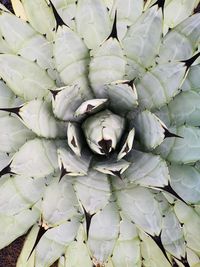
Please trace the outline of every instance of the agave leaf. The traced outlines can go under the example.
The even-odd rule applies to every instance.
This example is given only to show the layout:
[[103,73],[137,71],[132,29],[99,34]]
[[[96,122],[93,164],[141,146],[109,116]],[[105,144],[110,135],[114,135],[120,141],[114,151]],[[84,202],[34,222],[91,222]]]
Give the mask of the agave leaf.
[[74,19],[76,14],[77,8],[76,0],[69,0],[71,1],[63,0],[53,0],[50,2],[52,2],[58,13],[63,20],[70,28],[74,30],[76,29],[76,25]]
[[145,69],[151,66],[158,51],[161,40],[162,28],[162,10],[156,6],[154,6],[141,15],[137,21],[130,27],[127,33],[122,42],[128,61],[127,69],[126,71],[128,76],[127,78],[131,80],[138,76],[142,75],[145,71]]
[[159,156],[154,155],[150,153],[144,153],[139,151],[133,150],[132,151],[128,156],[128,160],[133,163],[129,167],[124,174],[125,178],[132,183],[147,187],[163,187],[167,185],[169,181],[170,178],[168,168],[166,162]]
[[111,194],[109,181],[107,175],[105,175],[95,171],[90,171],[87,176],[76,178],[75,183],[74,185],[77,196],[81,204],[85,209],[87,213],[92,214],[96,213],[101,209],[105,207],[109,201]]
[[64,179],[59,183],[58,182],[56,178],[56,181],[49,185],[45,191],[43,199],[41,208],[42,210],[42,214],[43,222],[44,222],[49,226],[55,226],[61,224],[66,221],[71,219],[73,217],[78,216],[78,207],[79,207],[75,192],[73,188],[70,180]]
[[36,32],[28,23],[23,21],[15,16],[11,14],[5,13],[0,14],[0,28],[1,34],[6,42],[8,47],[11,49],[10,54],[16,54],[20,55],[24,58],[29,60],[33,62],[34,61],[43,69],[47,70],[49,75],[54,79],[56,79],[56,74],[54,68],[54,63],[52,58],[53,54],[53,48],[52,43],[48,42],[45,37]]
[[128,220],[125,216],[121,214],[120,229],[120,234],[115,246],[111,260],[112,260],[113,266],[117,267],[126,266],[134,267],[138,267],[141,265],[140,252],[140,243],[137,231],[136,226]]
[[5,117],[0,117],[0,123],[1,127],[0,136],[0,143],[1,151],[10,153],[11,152],[15,152],[27,141],[34,138],[36,136],[31,131],[24,126],[22,124],[17,118],[9,116],[3,116]]
[[182,90],[186,91],[189,90],[193,90],[197,92],[200,92],[200,64],[194,66],[193,67],[192,65],[185,80],[182,86]]
[[108,101],[108,99],[95,99],[97,98],[89,100],[88,100],[82,103],[75,112],[75,116],[82,116],[87,114],[88,115],[96,113],[104,108],[105,108],[106,105]]
[[165,217],[163,217],[163,226],[161,236],[162,243],[165,249],[171,254],[178,259],[185,258],[185,252],[186,254],[185,247],[185,241],[183,231],[179,222],[179,221],[173,211],[174,210],[169,210],[165,215]]
[[22,4],[20,0],[11,0],[12,6],[14,10],[16,16],[24,20],[27,20],[26,14]]
[[[193,12],[196,6],[198,5],[199,1],[200,0],[192,0],[189,2],[186,0],[168,0],[167,2],[166,0],[166,5],[164,11],[165,16],[164,19],[164,32],[167,32],[168,29],[174,27],[180,23],[185,19],[190,16]],[[176,12],[173,11],[176,10]]]
[[164,158],[170,161],[171,162],[188,164],[186,163],[193,163],[199,160],[200,158],[200,152],[199,148],[200,144],[200,129],[196,127],[188,126],[182,126],[177,128],[170,128],[171,131],[182,137],[183,138],[169,138],[165,139],[161,145],[157,148],[156,149],[156,153],[161,155]]
[[93,216],[91,222],[90,228],[89,230],[88,245],[93,257],[94,262],[101,264],[105,263],[108,258],[112,253],[115,245],[115,243],[118,237],[119,229],[119,224],[120,220],[117,208],[115,204],[114,203],[110,203],[101,211],[100,211]]
[[196,251],[198,255],[200,251],[200,237],[199,232],[200,218],[193,208],[186,205],[183,202],[179,201],[178,201],[175,203],[174,210],[176,214],[176,215],[181,223],[183,223],[183,230],[185,239],[187,243],[187,247],[191,248],[195,253]]
[[144,266],[147,267],[153,267],[151,266],[158,267],[163,266],[167,267],[171,267],[171,265],[163,254],[161,250],[157,245],[152,239],[152,238],[147,235],[141,231],[140,234],[141,240],[142,238],[141,247],[141,254],[144,260],[143,261]]
[[123,78],[125,74],[125,70],[126,60],[124,56],[124,53],[120,44],[116,38],[109,38],[109,39],[102,43],[103,44],[93,51],[92,52],[92,56],[89,68],[89,78],[95,95],[101,94],[101,90],[103,90],[103,86],[112,82],[119,80],[123,80]]
[[199,256],[192,251],[191,249],[187,248],[187,255],[188,261],[190,265],[190,266],[195,267],[199,267]]
[[117,157],[118,160],[122,159],[124,157],[132,150],[133,146],[134,139],[135,133],[135,128],[133,128],[133,129],[129,131],[124,143],[123,144],[123,145]]
[[186,70],[186,66],[184,63],[180,63],[170,63],[158,65],[154,68],[145,74],[140,81],[136,84],[138,95],[139,101],[139,105],[143,108],[149,109],[159,108],[165,104],[169,103],[173,97],[179,93],[180,89],[179,89],[183,82],[185,77]]
[[35,257],[35,263],[37,267],[51,266],[65,251],[67,246],[73,241],[77,234],[78,228],[80,224],[78,220],[73,218],[70,222],[66,222],[54,228],[48,230],[43,236],[38,244],[36,248]]
[[200,14],[196,14],[188,18],[181,23],[172,30],[164,37],[163,42],[160,48],[159,57],[157,61],[160,63],[166,63],[169,61],[178,61],[187,59],[191,57],[192,57],[198,46],[200,35]]
[[[67,267],[73,267],[77,266],[92,267],[93,265],[91,259],[90,260],[88,249],[85,243],[85,234],[82,225],[81,225],[78,232],[77,238],[76,238],[77,240],[73,242],[68,246],[65,256],[66,260],[64,265],[63,266]],[[62,267],[62,264],[61,266],[59,267]]]
[[133,83],[125,80],[126,81],[117,81],[110,84],[106,84],[102,89],[95,93],[98,95],[96,96],[108,98],[109,100],[109,105],[113,111],[114,111],[119,114],[125,114],[130,111],[134,110],[137,107],[138,103],[137,91]]
[[48,5],[47,1],[43,0],[37,0],[33,1],[29,0],[22,0],[21,2],[25,11],[28,20],[33,28],[37,31],[46,36],[49,41],[53,40],[55,34],[54,33],[55,28],[56,24],[54,15],[50,5]]
[[156,112],[156,115],[162,119],[167,120],[168,125],[173,125],[180,126],[184,124],[190,125],[193,126],[199,126],[200,124],[200,95],[196,92],[192,90],[184,92],[182,92],[178,95],[166,106],[165,106]]
[[76,156],[69,148],[65,147],[66,148],[59,148],[58,151],[58,158],[59,166],[62,172],[60,179],[62,179],[63,175],[76,176],[82,176],[87,175],[88,170],[89,168],[91,157],[83,153],[81,157]]
[[4,39],[4,38],[0,32],[0,53],[6,53],[4,54],[11,53],[12,53],[11,49],[9,48],[8,44]]
[[31,175],[33,177],[40,178],[38,177],[43,177],[52,173],[58,168],[57,154],[55,142],[49,140],[37,139],[37,138],[32,140],[25,143],[13,157],[10,166],[12,172],[23,175],[27,176]]
[[136,134],[139,138],[140,142],[148,149],[151,150],[161,144],[165,137],[165,131],[166,127],[159,118],[149,111],[145,110],[138,114],[134,120],[134,126],[136,130]]
[[[116,192],[117,200],[117,202],[123,213],[140,228],[142,229],[153,236],[156,235],[157,237],[160,233],[161,229],[161,215],[158,209],[158,204],[156,200],[154,199],[153,195],[148,189],[140,187],[135,187],[133,188],[121,190],[118,192]],[[130,206],[129,203],[133,203]]]
[[39,35],[35,31],[29,24],[15,16],[11,13],[3,12],[0,15],[0,30],[1,34],[5,39],[10,48],[13,53],[17,53],[24,45],[26,46],[25,42],[33,38],[34,36]]
[[90,97],[90,91],[88,85],[88,81],[86,77],[88,72],[89,55],[88,50],[84,43],[78,34],[70,29],[68,26],[63,26],[58,28],[55,39],[54,51],[55,61],[56,67],[64,84],[69,85],[79,85],[84,95]]
[[[9,88],[1,79],[0,82],[0,109],[5,107],[8,108],[15,107],[21,104],[20,101]],[[7,113],[3,111],[0,111],[0,117],[3,116],[7,116]]]
[[129,167],[130,164],[131,163],[123,159],[119,160],[114,159],[116,158],[112,158],[108,160],[98,161],[98,162],[94,164],[93,168],[98,171],[102,173],[111,175],[113,176],[117,176],[121,178],[121,174]]
[[39,227],[37,224],[33,226],[25,241],[19,257],[17,261],[16,267],[26,266],[29,267],[34,267],[35,265],[35,252],[33,253],[32,254],[28,261],[27,261],[29,254],[30,256],[31,249],[33,246],[38,234],[39,228]]
[[48,103],[43,101],[44,100],[32,100],[25,104],[20,108],[19,115],[21,118],[23,123],[30,129],[39,136],[42,137],[48,138],[65,137],[66,135],[67,128],[67,124],[63,122],[56,120],[52,113],[51,107]]
[[67,135],[68,145],[77,156],[81,157],[82,148],[83,146],[82,142],[81,131],[78,124],[73,123],[69,122],[68,124],[67,131]]
[[171,185],[174,190],[186,201],[193,204],[199,204],[200,202],[200,175],[199,171],[195,168],[191,166],[183,165],[185,166],[179,165],[171,165],[170,164],[169,169],[171,180]]
[[36,203],[41,197],[43,193],[45,186],[45,182],[44,178],[38,179],[33,179],[28,177],[20,176],[15,176],[14,178],[10,179],[7,180],[0,188],[0,214],[8,215],[9,216],[13,215],[13,216],[27,209],[32,207],[34,203]]
[[39,217],[39,213],[38,209],[34,208],[30,209],[32,210],[27,209],[20,212],[14,215],[10,215],[0,214],[0,233],[1,237],[0,242],[0,249],[1,249],[8,245],[13,241],[22,235],[26,233],[29,228],[34,224],[35,224],[37,220]]
[[93,49],[99,46],[108,36],[111,30],[111,25],[108,13],[104,4],[103,0],[79,0],[77,6],[76,19],[77,31],[80,36],[83,37],[84,41],[89,49]]
[[117,30],[119,39],[122,40],[126,34],[127,30],[128,27],[134,23],[141,14],[142,14],[144,1],[142,0],[137,1],[129,0],[114,0],[113,3],[112,8],[110,12],[111,19],[114,20],[115,15],[115,11],[117,11]]
[[73,85],[71,86],[66,86],[61,88],[55,89],[57,90],[52,91],[53,96],[52,97],[52,104],[54,115],[61,120],[70,121],[72,121],[76,120],[75,116],[75,112],[76,110],[80,105],[84,99],[85,96],[82,94],[81,89],[78,85]]
[[0,64],[1,66],[0,71],[0,75],[15,94],[27,100],[31,100],[35,98],[41,99],[49,94],[49,89],[53,89],[54,85],[54,81],[47,75],[46,71],[41,69],[37,64],[26,60],[19,56],[12,55],[6,54],[2,54],[0,57]]

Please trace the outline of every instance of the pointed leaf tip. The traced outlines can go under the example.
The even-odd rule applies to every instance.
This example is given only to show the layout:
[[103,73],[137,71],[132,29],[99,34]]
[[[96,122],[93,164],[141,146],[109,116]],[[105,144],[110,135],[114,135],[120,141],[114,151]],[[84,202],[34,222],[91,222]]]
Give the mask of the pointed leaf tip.
[[112,29],[110,34],[106,40],[111,39],[109,38],[117,39],[119,41],[117,30],[117,9],[115,12],[115,16]]
[[50,4],[52,8],[53,12],[56,22],[56,32],[59,26],[63,26],[64,25],[68,27],[68,25],[66,25],[66,24],[60,16],[57,11],[51,0],[49,0]]

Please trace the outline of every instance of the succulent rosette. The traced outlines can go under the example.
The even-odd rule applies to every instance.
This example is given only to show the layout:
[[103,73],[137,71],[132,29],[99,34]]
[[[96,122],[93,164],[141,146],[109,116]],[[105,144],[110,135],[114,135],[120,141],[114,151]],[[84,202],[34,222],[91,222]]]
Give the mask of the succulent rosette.
[[200,67],[198,58],[200,45],[200,13],[192,14],[199,1],[189,1],[170,0],[166,1],[118,0],[51,0],[23,0],[12,2],[16,15],[9,12],[4,6],[0,5],[0,170],[0,248],[4,248],[17,238],[29,231],[27,238],[17,263],[17,267],[47,267],[58,260],[59,267],[140,267],[200,266],[200,128]]

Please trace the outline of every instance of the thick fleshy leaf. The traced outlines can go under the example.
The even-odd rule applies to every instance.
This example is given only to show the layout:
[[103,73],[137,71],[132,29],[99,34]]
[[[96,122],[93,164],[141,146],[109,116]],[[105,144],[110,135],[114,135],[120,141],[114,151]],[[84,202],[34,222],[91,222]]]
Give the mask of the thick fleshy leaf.
[[155,235],[159,236],[161,229],[161,220],[162,218],[160,213],[158,209],[158,204],[154,198],[152,193],[147,189],[140,187],[133,187],[135,188],[126,189],[119,191],[116,192],[117,200],[119,206],[124,214],[132,221],[136,223],[136,225],[145,231],[153,236]]
[[26,142],[13,157],[10,165],[11,171],[17,174],[21,174],[22,175],[36,177],[36,178],[43,177],[52,173],[57,169],[58,169],[58,164],[56,147],[55,142],[47,140],[39,139],[36,139]]
[[106,99],[90,99],[92,100],[88,100],[82,103],[75,112],[75,116],[88,115],[96,113],[104,108],[105,108],[106,105],[108,100]]
[[191,166],[185,165],[170,165],[169,168],[170,175],[171,179],[170,183],[172,187],[177,193],[179,195],[187,202],[194,204],[199,204],[200,202],[200,172],[195,168]]
[[[200,14],[195,14],[187,19],[170,31],[168,33],[163,40],[163,44],[161,46],[159,54],[158,62],[161,63],[166,63],[169,61],[176,61],[185,60],[192,57],[194,53],[198,46],[198,44],[200,37]],[[166,12],[165,15],[166,17]]]
[[107,176],[98,172],[94,171],[90,171],[87,176],[81,177],[76,179],[74,184],[77,197],[79,200],[81,204],[85,209],[87,213],[92,214],[96,213],[97,212],[101,209],[105,207],[109,201],[111,194],[109,181]]
[[188,248],[187,249],[187,256],[188,262],[190,265],[190,266],[194,267],[198,267],[200,258],[199,257],[195,252]]
[[0,53],[12,53],[12,52],[7,43],[4,39],[1,33],[0,35]]
[[25,241],[19,257],[18,258],[17,262],[16,267],[26,266],[27,267],[34,267],[35,263],[35,252],[32,253],[31,257],[27,260],[31,252],[31,250],[34,244],[37,237],[38,231],[39,231],[39,227],[37,224],[33,226]]
[[26,22],[16,17],[11,14],[5,13],[0,14],[0,30],[1,34],[6,42],[8,46],[11,50],[10,54],[16,54],[21,56],[24,58],[36,63],[43,69],[47,70],[48,74],[55,80],[57,77],[54,68],[54,64],[52,56],[53,56],[53,48],[52,43],[48,42],[46,38],[38,33]]
[[68,124],[67,131],[67,135],[68,145],[76,155],[80,157],[81,156],[82,148],[82,141],[80,125],[73,123],[69,122]]
[[97,92],[96,93],[97,96],[101,97],[105,97],[109,99],[109,105],[112,109],[112,110],[121,115],[125,114],[130,111],[134,110],[137,106],[138,104],[137,100],[138,100],[136,88],[135,88],[134,84],[129,81],[117,81],[110,84],[105,85],[102,89]]
[[[8,108],[15,107],[21,104],[20,101],[9,88],[1,79],[0,81],[0,108]],[[4,115],[7,116],[7,113],[3,111],[0,111],[0,117]]]
[[133,150],[132,151],[128,156],[128,160],[132,163],[123,176],[131,182],[142,186],[149,187],[163,187],[167,185],[168,185],[169,179],[170,179],[169,172],[166,162],[159,156],[154,155],[150,153],[144,153],[139,151]]
[[41,69],[36,63],[26,60],[19,56],[5,54],[0,55],[0,75],[15,94],[27,100],[31,100],[35,98],[41,99],[49,94],[49,89],[53,89],[55,85],[53,80],[49,77],[45,70]]
[[74,86],[66,86],[53,91],[52,92],[53,96],[52,97],[52,104],[54,115],[61,120],[70,121],[74,121],[75,119],[75,114],[74,114],[76,110],[84,100],[84,97],[81,92],[81,88],[76,85],[72,85]]
[[[189,2],[186,0],[169,0],[166,4],[164,11],[165,15],[164,18],[164,25],[165,23],[164,32],[165,32],[169,29],[167,28],[172,28],[174,27],[192,14],[196,6],[198,5],[199,1],[200,0],[192,0]],[[173,11],[176,10],[176,12]]]
[[14,178],[10,179],[7,180],[0,188],[0,214],[8,215],[9,216],[13,215],[13,216],[27,209],[32,207],[34,203],[36,203],[41,197],[43,193],[45,186],[45,181],[43,178],[39,179],[33,179],[28,177],[20,176],[15,176]]
[[108,12],[104,3],[103,0],[79,0],[78,2],[76,15],[76,19],[77,31],[80,36],[83,37],[84,41],[89,49],[93,49],[100,45],[108,36],[111,30],[111,25],[109,17]]
[[198,65],[191,66],[187,76],[182,86],[182,90],[186,91],[189,90],[193,90],[197,92],[200,92],[200,64],[196,64]]
[[173,97],[179,93],[180,89],[179,89],[181,85],[184,80],[186,71],[186,66],[184,63],[180,63],[170,63],[158,65],[154,68],[145,74],[140,81],[136,84],[138,95],[139,101],[139,105],[143,108],[152,109],[159,108],[165,104],[169,103]]
[[125,125],[125,120],[124,118],[117,115],[108,110],[104,110],[104,111],[98,113],[86,119],[82,125],[83,130],[88,144],[91,149],[92,150],[96,153],[103,155],[109,154],[110,152],[116,148],[118,142],[119,142],[123,132]]
[[76,27],[74,19],[76,14],[77,8],[77,4],[76,0],[69,0],[71,1],[65,0],[53,0],[50,2],[52,2],[58,13],[62,19],[65,23],[67,25],[72,29],[75,30]]
[[95,214],[92,218],[90,227],[89,231],[88,244],[89,248],[91,251],[93,258],[94,263],[98,266],[97,264],[98,262],[100,266],[106,262],[108,258],[112,253],[119,233],[119,225],[120,219],[116,205],[114,203],[110,203],[102,210]]
[[149,111],[145,110],[138,114],[134,120],[134,126],[136,131],[136,135],[137,135],[140,141],[147,149],[151,150],[153,149],[162,143],[165,137],[165,129],[166,127],[158,117]]
[[126,60],[124,56],[124,53],[120,44],[117,39],[111,38],[110,38],[104,42],[101,46],[93,51],[91,56],[92,56],[89,68],[89,77],[93,91],[98,97],[98,93],[101,93],[102,87],[106,84],[119,80],[123,80],[125,74],[125,70]]
[[167,125],[173,125],[180,126],[184,124],[185,124],[193,126],[200,126],[200,95],[196,92],[192,90],[189,91],[183,92],[182,92],[175,97],[167,106],[165,106],[156,112],[156,115],[160,118],[167,122]]
[[126,156],[132,149],[133,147],[134,138],[135,134],[135,129],[133,128],[134,129],[130,130],[120,151],[117,158],[119,160]]
[[114,0],[113,3],[111,12],[111,16],[112,20],[113,20],[115,16],[115,12],[117,11],[117,31],[119,39],[122,40],[126,34],[128,27],[132,25],[142,13],[143,9],[143,0]]
[[170,128],[171,132],[173,132],[179,136],[183,137],[181,138],[169,138],[165,139],[161,145],[156,149],[156,153],[161,155],[164,159],[165,158],[171,162],[182,163],[186,164],[187,163],[193,163],[199,160],[200,160],[200,129],[195,127],[187,126],[182,126],[178,128]]
[[17,151],[21,146],[29,140],[34,138],[35,136],[33,132],[32,132],[28,129],[20,122],[18,118],[13,117],[9,116],[3,116],[5,117],[0,117],[0,123],[1,127],[0,136],[0,150],[3,152],[8,152],[8,153]]
[[11,0],[12,5],[15,15],[24,20],[28,20],[27,19],[25,12],[25,11],[22,4],[20,0]]
[[34,29],[47,37],[48,40],[52,40],[54,37],[54,33],[56,24],[54,15],[52,10],[50,6],[47,1],[43,0],[33,0],[35,1],[27,0],[22,0],[23,7],[25,11],[28,20]]
[[78,232],[77,239],[76,237],[77,240],[71,243],[68,247],[65,255],[66,261],[64,259],[64,265],[58,266],[61,267],[73,267],[77,266],[92,267],[92,262],[90,258],[88,249],[85,243],[86,239],[84,231],[82,225],[81,225]]
[[89,168],[91,157],[85,154],[82,154],[81,157],[75,155],[69,148],[65,147],[66,148],[59,148],[58,151],[58,160],[61,171],[65,172],[63,173],[70,176],[82,176],[87,175],[88,170]]
[[140,243],[137,231],[136,226],[128,220],[127,219],[126,217],[121,215],[122,219],[120,222],[120,234],[114,249],[112,258],[113,266],[117,267],[128,266],[132,267],[136,267],[140,266],[141,262],[140,255]]
[[178,259],[185,258],[185,252],[186,254],[185,247],[185,241],[183,231],[180,224],[178,219],[174,213],[173,210],[169,210],[165,215],[165,217],[163,217],[163,226],[161,236],[162,243],[164,247],[167,251]]
[[9,154],[4,152],[0,152],[0,170],[1,170],[8,165],[11,159],[12,155],[13,154]]
[[194,252],[200,253],[200,237],[199,232],[200,218],[193,208],[186,205],[182,202],[179,201],[175,203],[174,209],[177,216],[180,222],[183,223],[183,230],[185,239],[187,243],[187,247],[191,248]]
[[50,104],[42,100],[33,100],[25,104],[20,108],[19,115],[21,118],[23,123],[30,129],[39,136],[42,137],[49,138],[53,138],[66,137],[67,127],[67,123],[61,122],[55,119],[55,117],[53,116]]
[[73,241],[77,234],[78,228],[80,224],[80,222],[75,218],[70,221],[64,223],[54,228],[48,230],[43,236],[38,244],[36,248],[35,259],[35,263],[37,267],[51,266],[65,251],[67,246]]
[[127,78],[131,80],[138,76],[144,73],[146,68],[150,67],[153,62],[155,57],[158,52],[159,47],[161,39],[162,29],[162,10],[158,6],[154,6],[141,15],[139,19],[130,27],[125,37],[122,42],[125,52],[128,59],[128,63],[126,72],[128,77]]
[[37,208],[33,208],[30,210],[28,209],[18,213],[14,215],[10,215],[0,214],[0,234],[1,238],[0,239],[0,249],[1,249],[8,245],[20,236],[26,233],[29,228],[34,224],[35,224],[39,216],[39,212]]
[[56,67],[64,84],[69,85],[78,85],[81,87],[81,91],[85,96],[90,97],[90,91],[88,85],[88,79],[87,79],[89,59],[89,54],[88,50],[80,36],[69,28],[64,26],[58,28],[55,39],[54,50],[55,61]]
[[171,267],[171,264],[169,263],[159,247],[158,248],[157,244],[152,240],[153,239],[144,233],[140,232],[140,236],[142,240],[141,245],[141,256],[144,258],[143,263],[145,267],[159,267],[163,266],[167,267]]
[[27,41],[37,35],[35,31],[29,24],[13,15],[12,13],[2,12],[0,15],[0,30],[1,36],[3,36],[5,41],[6,41],[12,52],[12,53],[16,53],[25,45],[26,47],[25,41]]
[[127,161],[122,159],[120,160],[112,159],[112,158],[109,160],[98,161],[98,162],[94,164],[93,168],[98,171],[102,173],[108,174],[113,176],[117,176],[121,177],[121,175],[129,166],[130,164],[131,163]]
[[42,205],[41,210],[42,208],[42,214],[43,222],[44,222],[49,226],[55,226],[60,224],[78,215],[78,207],[79,207],[78,203],[71,181],[68,179],[63,179],[59,184],[57,180],[47,187],[43,198]]

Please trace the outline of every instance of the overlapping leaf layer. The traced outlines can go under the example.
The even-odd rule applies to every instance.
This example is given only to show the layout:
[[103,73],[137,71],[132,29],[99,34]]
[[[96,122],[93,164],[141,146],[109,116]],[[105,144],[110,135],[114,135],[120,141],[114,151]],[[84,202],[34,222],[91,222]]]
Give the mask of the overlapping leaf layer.
[[200,49],[200,13],[192,14],[200,0],[185,1],[177,0],[156,1],[130,0],[12,0],[16,16],[0,4],[0,175],[0,248],[4,248],[17,238],[31,229],[17,263],[17,267],[47,267],[59,259],[59,267],[168,267],[173,266],[200,267],[200,67],[198,58]]

